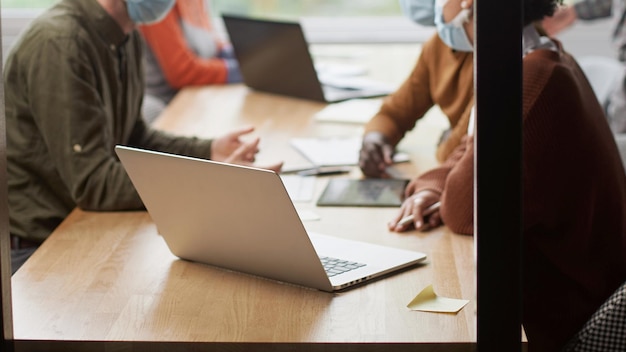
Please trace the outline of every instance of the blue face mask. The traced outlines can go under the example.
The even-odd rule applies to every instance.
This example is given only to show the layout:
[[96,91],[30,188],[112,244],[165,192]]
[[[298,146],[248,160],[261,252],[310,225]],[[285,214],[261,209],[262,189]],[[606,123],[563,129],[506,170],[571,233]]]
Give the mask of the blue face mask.
[[473,52],[473,45],[469,40],[462,25],[467,22],[471,14],[471,9],[462,9],[453,20],[448,23],[444,23],[443,12],[443,8],[447,2],[447,0],[436,0],[435,5],[435,23],[439,36],[444,43],[453,49],[458,51],[469,52]]
[[164,18],[174,5],[175,0],[126,0],[126,4],[129,16],[134,24],[148,24],[158,22]]
[[435,0],[399,0],[400,6],[404,14],[412,20],[417,23],[421,25],[428,26],[434,26],[435,24],[434,19],[435,15],[434,10],[434,6]]

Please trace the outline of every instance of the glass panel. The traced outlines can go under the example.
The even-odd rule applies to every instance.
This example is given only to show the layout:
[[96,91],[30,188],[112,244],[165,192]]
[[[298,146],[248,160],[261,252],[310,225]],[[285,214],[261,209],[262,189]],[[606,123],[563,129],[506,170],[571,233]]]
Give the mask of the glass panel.
[[[223,12],[256,16],[266,16],[270,15],[274,17],[289,18],[304,16],[392,16],[400,14],[398,0],[360,0],[356,2],[351,0],[239,0],[212,0],[211,4],[215,16]],[[28,8],[32,9],[49,7],[58,0],[2,0],[2,8]]]
[[360,0],[356,2],[353,0],[301,0],[297,1],[291,0],[212,0],[212,5],[214,16],[224,12],[254,16],[268,16],[284,18],[294,18],[302,16],[328,17],[365,16],[396,16],[400,14],[400,8],[397,0]]
[[32,9],[39,8],[47,8],[58,0],[2,0],[2,8],[28,8]]

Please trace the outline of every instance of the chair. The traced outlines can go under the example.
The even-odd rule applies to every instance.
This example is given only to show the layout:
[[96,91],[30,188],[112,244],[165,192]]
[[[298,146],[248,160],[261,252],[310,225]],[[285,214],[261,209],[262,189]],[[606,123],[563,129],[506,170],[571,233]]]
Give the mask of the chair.
[[601,56],[585,56],[576,59],[588,79],[602,107],[606,109],[611,93],[617,86],[623,76],[624,69],[624,65],[615,59]]
[[611,351],[626,351],[626,282],[616,290],[592,316],[572,340],[568,344],[562,352],[588,352]]
[[624,165],[626,169],[626,133],[617,133],[619,134],[614,134],[615,140],[619,150],[623,165]]

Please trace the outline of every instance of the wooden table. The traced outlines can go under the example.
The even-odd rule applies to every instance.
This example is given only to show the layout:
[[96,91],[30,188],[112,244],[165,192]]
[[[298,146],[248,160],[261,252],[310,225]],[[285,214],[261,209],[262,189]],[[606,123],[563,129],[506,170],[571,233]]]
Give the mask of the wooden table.
[[[316,207],[314,202],[328,178],[317,178],[314,201],[294,204],[300,210],[312,210],[321,217],[316,221],[305,221],[306,228],[312,231],[425,252],[429,256],[426,264],[336,295],[280,283],[178,259],[171,254],[146,212],[90,212],[75,210],[12,278],[15,339],[23,340],[61,340],[205,342],[226,343],[236,351],[251,343],[272,346],[297,343],[297,349],[371,350],[380,344],[393,343],[408,350],[473,350],[475,346],[475,269],[472,237],[454,234],[443,227],[424,233],[414,231],[400,234],[387,231],[386,223],[398,210],[390,208],[348,208]],[[156,127],[179,133],[206,137],[245,125],[256,125],[255,135],[262,137],[259,163],[285,160],[289,166],[305,161],[288,145],[289,138],[300,136],[361,135],[362,125],[315,122],[314,116],[325,104],[253,92],[241,84],[223,87],[201,87],[184,89],[156,122]],[[408,177],[433,167],[435,144],[445,123],[435,110],[401,143],[401,148],[411,153],[412,162],[397,166],[397,173]],[[439,295],[471,300],[458,314],[416,312],[405,307],[429,283]],[[356,167],[349,176],[362,177]]]

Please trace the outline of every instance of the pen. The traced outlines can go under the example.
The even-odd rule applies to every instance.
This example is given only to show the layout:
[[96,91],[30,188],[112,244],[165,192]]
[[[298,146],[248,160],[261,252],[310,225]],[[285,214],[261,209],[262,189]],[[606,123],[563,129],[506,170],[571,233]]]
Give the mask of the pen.
[[300,171],[296,173],[301,176],[321,176],[341,174],[347,173],[351,171],[351,167],[317,167],[310,169]]
[[[440,208],[440,202],[436,202],[434,203],[424,210],[422,215],[425,217],[430,215],[432,214]],[[414,221],[414,217],[413,214],[412,214],[402,218],[397,225],[404,226]]]

